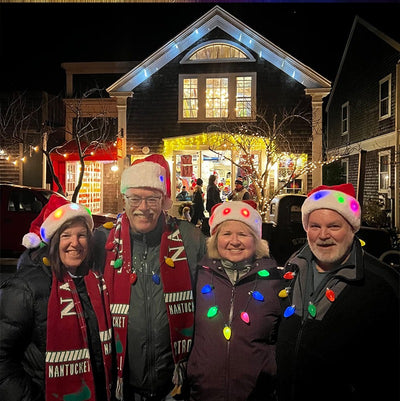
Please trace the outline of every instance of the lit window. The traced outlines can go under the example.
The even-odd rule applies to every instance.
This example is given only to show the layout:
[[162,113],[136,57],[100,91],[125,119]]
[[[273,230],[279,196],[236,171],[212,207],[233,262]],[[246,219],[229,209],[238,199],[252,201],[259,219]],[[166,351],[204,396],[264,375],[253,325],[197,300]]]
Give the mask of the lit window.
[[198,104],[198,100],[197,79],[183,79],[183,118],[197,118]]
[[382,119],[389,117],[390,117],[391,113],[390,107],[391,101],[391,75],[388,75],[388,76],[379,81],[379,118]]
[[341,134],[344,135],[348,134],[349,128],[349,104],[347,101],[346,103],[342,105],[342,123]]
[[379,191],[382,192],[387,192],[390,186],[390,155],[389,151],[385,151],[383,152],[379,152]]
[[180,95],[179,100],[179,121],[206,121],[222,119],[237,120],[247,120],[255,117],[256,101],[255,96],[255,92],[256,73],[244,73],[238,74],[229,73],[225,74],[216,74],[180,75],[179,88]]
[[228,118],[228,104],[229,100],[228,87],[228,78],[211,78],[206,80],[206,118]]
[[215,43],[208,45],[204,46],[199,49],[193,54],[190,56],[189,60],[213,59],[230,58],[246,58],[246,55],[236,47],[230,45],[219,43]]
[[252,76],[246,76],[242,77],[236,77],[236,117],[251,117],[252,81]]

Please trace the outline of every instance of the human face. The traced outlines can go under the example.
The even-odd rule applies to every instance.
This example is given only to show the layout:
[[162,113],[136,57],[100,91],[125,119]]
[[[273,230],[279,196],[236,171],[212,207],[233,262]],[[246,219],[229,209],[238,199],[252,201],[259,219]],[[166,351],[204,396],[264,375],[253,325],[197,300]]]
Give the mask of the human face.
[[238,221],[229,220],[222,223],[221,224],[217,237],[217,248],[221,258],[226,259],[232,262],[236,263],[244,260],[249,259],[255,255],[256,249],[256,241],[248,225]]
[[77,269],[82,263],[88,255],[88,234],[86,225],[82,222],[76,222],[61,232],[59,246],[59,253],[61,261],[69,273],[75,274]]
[[326,271],[336,267],[346,261],[350,253],[354,237],[354,233],[351,226],[344,217],[335,211],[328,209],[319,209],[310,213],[308,222],[307,233],[308,242],[312,252],[317,260],[317,269],[320,271]]
[[[159,191],[151,189],[141,188],[128,188],[125,195],[125,208],[132,230],[139,233],[146,233],[152,231],[156,227],[158,219],[161,213],[164,200],[163,194]],[[139,204],[135,204],[133,203],[136,198],[142,198]]]

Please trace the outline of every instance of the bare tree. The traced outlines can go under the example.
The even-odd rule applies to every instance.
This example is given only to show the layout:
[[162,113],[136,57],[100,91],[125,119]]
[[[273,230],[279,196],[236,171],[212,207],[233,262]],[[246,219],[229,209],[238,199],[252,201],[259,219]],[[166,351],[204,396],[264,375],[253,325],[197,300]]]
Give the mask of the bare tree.
[[[12,149],[12,145],[23,144],[26,149],[37,149],[45,155],[52,179],[56,184],[58,193],[65,194],[59,179],[55,173],[51,155],[56,153],[62,154],[65,147],[72,143],[79,157],[80,167],[78,180],[71,199],[75,203],[82,185],[85,168],[85,159],[94,152],[100,149],[110,150],[110,145],[116,138],[117,134],[115,126],[107,115],[107,110],[106,106],[99,112],[91,113],[85,112],[83,102],[87,99],[97,95],[97,99],[101,102],[102,89],[95,88],[85,92],[81,98],[67,104],[67,112],[73,113],[73,123],[71,127],[64,127],[65,116],[63,112],[61,118],[63,126],[55,122],[55,119],[43,118],[43,115],[49,116],[49,107],[50,101],[37,103],[34,108],[26,108],[26,93],[15,93],[3,102],[0,111],[0,144],[3,149]],[[62,97],[51,97],[51,102],[62,101]],[[33,132],[37,135],[27,135]],[[55,140],[55,136],[62,137]]]
[[[254,191],[254,196],[258,203],[258,209],[264,217],[270,200],[279,193],[298,177],[318,166],[314,161],[308,161],[306,157],[311,151],[311,114],[305,111],[301,111],[295,106],[291,111],[284,110],[278,114],[265,109],[256,112],[256,121],[237,123],[231,123],[227,122],[209,126],[208,133],[215,133],[210,138],[209,149],[220,156],[228,159],[235,165],[244,171],[251,184],[250,186]],[[276,183],[271,173],[276,165],[286,163],[290,161],[281,172]],[[221,152],[225,147],[235,150],[231,159]],[[258,151],[263,161],[261,166],[260,160],[254,157]]]

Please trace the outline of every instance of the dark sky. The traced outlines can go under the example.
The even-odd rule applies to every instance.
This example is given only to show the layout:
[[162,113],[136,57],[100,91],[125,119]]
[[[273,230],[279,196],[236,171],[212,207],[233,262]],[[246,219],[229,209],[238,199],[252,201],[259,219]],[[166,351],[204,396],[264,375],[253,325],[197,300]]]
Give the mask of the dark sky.
[[285,51],[333,82],[356,14],[400,43],[400,2],[381,3],[255,3],[211,2],[207,3],[188,3],[74,4],[0,4],[0,90],[43,89],[55,94],[62,91],[65,84],[65,76],[60,64],[64,62],[89,61],[142,61],[199,18],[216,4],[220,6]]

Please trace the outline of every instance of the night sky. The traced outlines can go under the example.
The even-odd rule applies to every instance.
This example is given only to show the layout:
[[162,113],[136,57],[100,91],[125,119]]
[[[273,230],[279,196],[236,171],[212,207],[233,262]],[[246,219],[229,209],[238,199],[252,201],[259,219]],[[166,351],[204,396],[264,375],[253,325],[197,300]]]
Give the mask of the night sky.
[[[216,4],[220,6],[279,47],[329,80],[334,80],[355,16],[358,15],[400,43],[400,3],[239,3],[197,3],[69,4],[0,4],[0,91],[34,89],[40,89],[56,94],[63,90],[65,85],[65,77],[61,62],[96,61],[142,61],[199,18]],[[158,21],[160,15],[163,21]]]

